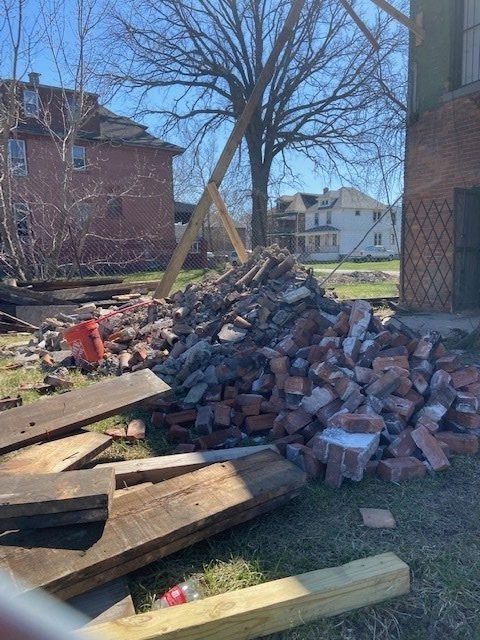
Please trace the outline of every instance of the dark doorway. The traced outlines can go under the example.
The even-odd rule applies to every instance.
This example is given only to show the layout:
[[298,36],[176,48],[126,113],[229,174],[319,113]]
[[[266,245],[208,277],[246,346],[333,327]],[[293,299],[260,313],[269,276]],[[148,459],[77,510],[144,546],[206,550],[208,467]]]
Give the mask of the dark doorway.
[[470,189],[454,189],[454,198],[455,240],[454,271],[454,290],[453,301],[455,310],[479,308],[480,304],[480,187]]

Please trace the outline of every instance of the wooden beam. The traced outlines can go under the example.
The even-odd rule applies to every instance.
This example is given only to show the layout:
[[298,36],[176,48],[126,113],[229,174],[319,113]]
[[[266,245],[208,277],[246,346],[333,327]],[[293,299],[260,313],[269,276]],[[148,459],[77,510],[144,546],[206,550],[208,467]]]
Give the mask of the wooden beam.
[[46,473],[56,473],[64,471],[78,469],[108,447],[112,441],[111,437],[100,433],[85,431],[84,432],[42,444],[36,444],[21,451],[0,464],[0,473],[23,474]]
[[169,455],[142,459],[136,459],[117,462],[99,464],[94,468],[110,468],[115,471],[116,485],[117,489],[146,482],[156,483],[165,480],[220,462],[237,459],[260,452],[269,450],[278,451],[274,445],[260,445],[251,447],[238,447],[229,449]]
[[367,26],[360,17],[355,11],[348,0],[340,0],[342,5],[358,27],[369,41],[375,51],[379,51],[380,47],[378,42],[371,32]]
[[135,615],[135,610],[127,582],[125,578],[119,578],[69,600],[66,603],[91,620],[88,624],[97,624],[109,622],[118,619]]
[[[214,182],[219,187],[232,160],[239,144],[263,95],[265,89],[272,77],[280,54],[293,32],[306,0],[293,0],[285,23],[259,76],[241,115],[236,122],[208,182]],[[211,203],[211,197],[206,186],[196,206],[188,225],[171,258],[161,281],[154,294],[154,298],[163,298],[167,297],[181,269],[189,251],[198,234],[203,221]]]
[[417,23],[409,17],[394,7],[388,2],[385,0],[371,0],[372,2],[410,30],[417,38],[421,42],[423,42],[425,35],[425,31],[422,26]]
[[63,599],[72,597],[148,564],[158,559],[233,526],[275,506],[277,500],[290,496],[304,486],[307,478],[302,471],[273,451],[266,451],[233,461],[216,464],[115,498],[107,523],[65,527],[55,529],[3,533],[0,549],[0,565],[7,581],[23,592],[43,588]]
[[48,398],[0,413],[0,453],[5,453],[38,442],[50,440],[128,409],[146,400],[164,396],[170,392],[170,387],[150,370],[144,370],[127,374]]
[[242,264],[247,261],[248,257],[246,249],[223,200],[217,186],[214,182],[209,182],[207,186],[208,191],[213,203],[217,209],[221,220],[232,244]]
[[207,640],[248,640],[287,630],[323,617],[330,617],[348,611],[373,604],[408,593],[410,589],[409,566],[391,552],[355,561],[337,567],[322,569],[211,597],[179,606],[147,613],[83,629],[81,635],[87,638],[101,638],[105,640]]

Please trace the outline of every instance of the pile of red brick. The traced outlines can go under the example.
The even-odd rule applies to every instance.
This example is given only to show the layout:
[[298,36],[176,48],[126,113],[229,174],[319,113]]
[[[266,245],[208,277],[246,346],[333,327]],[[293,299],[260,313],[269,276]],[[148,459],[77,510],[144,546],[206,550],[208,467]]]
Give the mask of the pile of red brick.
[[[360,481],[366,472],[394,482],[425,475],[428,470],[440,471],[450,467],[449,458],[454,454],[474,454],[478,451],[480,382],[480,370],[474,366],[462,367],[456,354],[448,353],[434,333],[418,339],[408,332],[385,326],[373,315],[370,305],[358,299],[351,305],[345,304],[335,317],[309,305],[301,305],[289,333],[272,345],[238,350],[235,365],[227,377],[206,394],[201,404],[179,411],[173,406],[154,412],[154,424],[167,426],[171,440],[180,444],[177,450],[182,451],[237,445],[247,436],[264,436],[311,476],[322,478],[331,486],[339,488],[344,478]],[[216,365],[217,373],[221,379],[222,365]]]

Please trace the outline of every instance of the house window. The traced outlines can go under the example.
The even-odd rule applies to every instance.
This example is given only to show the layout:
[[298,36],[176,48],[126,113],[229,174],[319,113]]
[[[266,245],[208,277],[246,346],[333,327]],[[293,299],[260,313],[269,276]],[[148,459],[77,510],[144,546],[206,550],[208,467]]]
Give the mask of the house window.
[[200,253],[200,242],[201,241],[197,240],[192,244],[191,250],[190,248],[190,253],[194,253],[196,254]]
[[29,237],[29,209],[27,204],[23,202],[14,202],[13,205],[13,210],[15,218],[18,234],[21,241]]
[[382,234],[380,233],[375,233],[374,236],[374,245],[377,246],[381,246],[382,244]]
[[69,94],[67,97],[68,114],[68,122],[72,123],[76,122],[80,118],[81,106],[80,102],[77,96],[73,94]]
[[390,236],[390,242],[391,246],[395,246],[396,244],[395,239],[395,235],[393,232]]
[[356,210],[355,213],[356,216],[360,216],[360,211],[358,210]]
[[337,234],[335,233],[333,234],[332,235],[332,245],[336,247],[337,245]]
[[319,215],[317,211],[314,215],[314,225],[317,226],[319,225]]
[[87,226],[91,218],[92,214],[92,207],[91,203],[87,202],[79,202],[75,204],[75,214],[77,226],[81,228]]
[[72,152],[73,168],[77,170],[86,170],[86,148],[82,146],[74,145],[72,147]]
[[381,216],[381,212],[377,211],[374,211],[373,214],[373,222],[376,222],[380,220]]
[[122,209],[122,197],[114,197],[109,200],[107,206],[107,213],[108,217],[113,218],[121,218],[123,210]]
[[26,155],[25,140],[10,139],[8,143],[9,159],[9,165],[13,174],[19,176],[27,176],[27,166]]
[[315,250],[320,250],[321,246],[321,237],[320,235],[316,235],[315,238]]
[[326,214],[326,224],[331,224],[332,222],[332,213],[331,211],[327,211]]
[[465,85],[480,80],[480,0],[464,0],[463,33],[463,40],[462,45],[463,49],[462,58],[462,84]]
[[25,115],[33,117],[38,117],[38,95],[37,91],[25,89],[23,93],[23,106]]

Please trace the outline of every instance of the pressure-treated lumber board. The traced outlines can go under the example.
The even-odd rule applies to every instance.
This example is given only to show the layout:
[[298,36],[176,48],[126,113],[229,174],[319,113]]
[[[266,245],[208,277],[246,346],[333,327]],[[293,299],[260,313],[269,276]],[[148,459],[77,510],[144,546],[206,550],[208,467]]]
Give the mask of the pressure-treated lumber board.
[[276,499],[299,490],[305,483],[305,474],[274,451],[267,451],[233,461],[219,463],[113,499],[110,516],[103,527],[93,524],[79,527],[8,533],[0,537],[0,566],[16,588],[25,591],[41,587],[62,598],[69,598],[114,578],[128,573],[157,559],[256,515],[255,507],[272,508]]
[[115,486],[115,479],[113,470],[109,469],[70,470],[62,473],[42,474],[0,474],[0,520],[13,520],[24,516],[31,517],[39,515],[50,515],[83,510],[100,509],[107,509],[112,498]]
[[118,578],[67,601],[67,603],[79,612],[88,617],[90,620],[89,624],[96,624],[103,623],[134,615],[135,611],[132,598],[125,578]]
[[[293,0],[283,26],[276,39],[268,57],[256,81],[251,93],[226,142],[209,180],[219,188],[237,149],[245,133],[253,115],[261,100],[265,90],[275,71],[277,62],[283,49],[293,34],[300,14],[306,0]],[[187,227],[173,253],[160,283],[154,293],[154,298],[167,298],[191,247],[197,236],[203,221],[211,203],[211,197],[207,187],[205,187],[190,219]]]
[[314,620],[321,617],[330,617],[354,609],[373,604],[408,593],[410,588],[409,566],[392,553],[386,553],[334,567],[318,570],[211,597],[182,605],[93,626],[82,630],[83,636],[108,640],[213,640],[249,640],[285,630]]
[[269,450],[278,451],[274,445],[260,445],[251,447],[240,447],[222,450],[216,450],[172,455],[99,464],[94,468],[111,468],[115,470],[116,485],[118,489],[140,483],[147,482],[157,483],[204,467],[216,463],[241,458],[259,452]]
[[17,453],[12,457],[0,464],[0,473],[26,474],[45,473],[56,473],[69,470],[79,469],[110,445],[112,441],[111,437],[104,434],[86,431],[42,444],[36,444]]
[[128,409],[148,399],[159,398],[170,392],[170,387],[150,370],[145,369],[140,371],[123,375],[63,394],[42,399],[36,402],[9,410],[0,414],[0,453],[4,453],[41,441],[48,440],[76,430],[82,427]]
[[235,225],[229,213],[225,203],[214,181],[207,184],[207,189],[218,212],[225,229],[234,248],[242,264],[246,262],[248,257],[246,249]]

